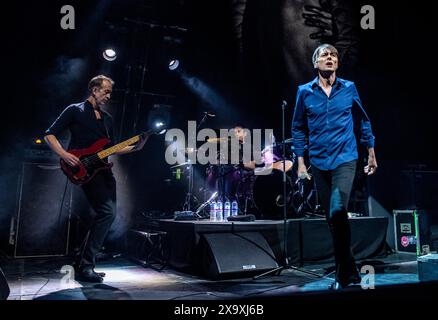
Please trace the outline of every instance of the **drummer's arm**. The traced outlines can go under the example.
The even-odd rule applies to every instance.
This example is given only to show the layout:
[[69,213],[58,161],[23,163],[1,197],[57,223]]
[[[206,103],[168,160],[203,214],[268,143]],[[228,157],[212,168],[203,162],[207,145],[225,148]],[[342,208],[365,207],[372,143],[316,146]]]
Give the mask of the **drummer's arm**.
[[244,168],[254,170],[256,167],[256,163],[253,159],[252,161],[250,161],[246,163],[243,164],[243,166]]
[[[261,163],[257,164],[257,162],[253,160],[248,162],[244,164],[243,163],[243,167],[247,169],[253,170],[257,168],[259,168],[266,167],[266,163]],[[272,166],[272,163],[271,164]]]

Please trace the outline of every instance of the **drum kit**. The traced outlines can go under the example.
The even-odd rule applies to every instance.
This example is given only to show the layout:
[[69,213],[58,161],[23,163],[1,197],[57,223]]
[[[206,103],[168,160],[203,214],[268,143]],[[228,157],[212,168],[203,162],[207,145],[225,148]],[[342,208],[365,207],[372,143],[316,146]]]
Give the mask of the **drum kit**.
[[[264,166],[257,168],[241,178],[238,182],[236,195],[239,204],[244,214],[248,212],[255,215],[259,219],[269,219],[276,220],[283,219],[283,208],[286,204],[287,216],[292,217],[296,215],[291,202],[293,191],[293,179],[295,170],[293,168],[295,162],[294,155],[283,157],[282,152],[282,148],[283,144],[291,144],[293,140],[289,139],[282,142],[276,143],[265,147],[261,153]],[[286,190],[287,198],[285,202],[283,194],[283,181],[284,171],[286,174]]]
[[[208,165],[205,171],[204,187],[200,188],[205,192],[204,198],[209,199],[200,205],[193,191],[194,185],[194,165],[189,161],[170,167],[178,170],[185,168],[188,182],[188,187],[183,206],[183,210],[193,210],[195,206],[199,205],[197,213],[208,206],[209,201],[213,201],[212,194],[215,198],[232,201],[237,200],[239,208],[239,214],[253,214],[258,219],[280,220],[284,218],[284,208],[285,204],[288,218],[308,216],[315,216],[319,217],[316,191],[313,180],[304,181],[296,177],[295,154],[282,156],[283,143],[287,146],[292,143],[292,139],[287,139],[281,142],[270,145],[264,148],[261,155],[263,166],[255,169],[249,169],[242,165],[223,164],[219,161],[215,164]],[[285,200],[283,194],[283,172],[286,172],[286,189],[287,199]],[[222,143],[228,140],[227,138],[216,138],[206,140],[212,143]],[[185,150],[186,153],[194,152],[198,150]],[[265,174],[264,170],[269,170]],[[290,150],[294,148],[286,148]]]

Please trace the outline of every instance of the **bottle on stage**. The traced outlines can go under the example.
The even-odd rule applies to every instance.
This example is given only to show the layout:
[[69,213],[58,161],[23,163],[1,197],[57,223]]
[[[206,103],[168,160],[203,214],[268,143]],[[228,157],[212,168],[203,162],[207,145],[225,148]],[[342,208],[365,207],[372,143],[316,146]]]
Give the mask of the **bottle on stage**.
[[216,221],[216,215],[217,205],[215,201],[212,201],[210,204],[210,221]]
[[217,201],[216,212],[216,221],[223,221],[223,205],[221,200],[219,200]]
[[233,200],[232,204],[231,205],[231,215],[233,216],[237,216],[238,214],[238,204],[236,200]]
[[223,218],[226,222],[231,213],[231,205],[229,200],[227,199],[224,204],[224,211]]

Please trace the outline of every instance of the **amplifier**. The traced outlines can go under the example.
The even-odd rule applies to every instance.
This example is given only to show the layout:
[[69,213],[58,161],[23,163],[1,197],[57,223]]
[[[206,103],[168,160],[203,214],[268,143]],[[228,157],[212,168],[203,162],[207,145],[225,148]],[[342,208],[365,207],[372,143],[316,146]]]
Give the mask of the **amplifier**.
[[55,162],[59,161],[59,156],[58,156],[51,150],[47,148],[29,148],[24,150],[24,157],[25,161],[32,162]]

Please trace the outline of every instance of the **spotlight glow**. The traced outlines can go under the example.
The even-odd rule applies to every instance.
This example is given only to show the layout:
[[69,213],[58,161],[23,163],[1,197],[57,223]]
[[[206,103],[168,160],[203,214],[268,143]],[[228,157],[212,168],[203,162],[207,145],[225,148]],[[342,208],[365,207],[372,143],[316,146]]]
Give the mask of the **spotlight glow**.
[[173,59],[175,60],[171,60],[169,63],[169,69],[172,70],[172,71],[177,69],[179,65],[179,60],[177,59]]
[[103,51],[103,57],[108,61],[114,61],[117,57],[117,55],[114,49],[109,48]]

